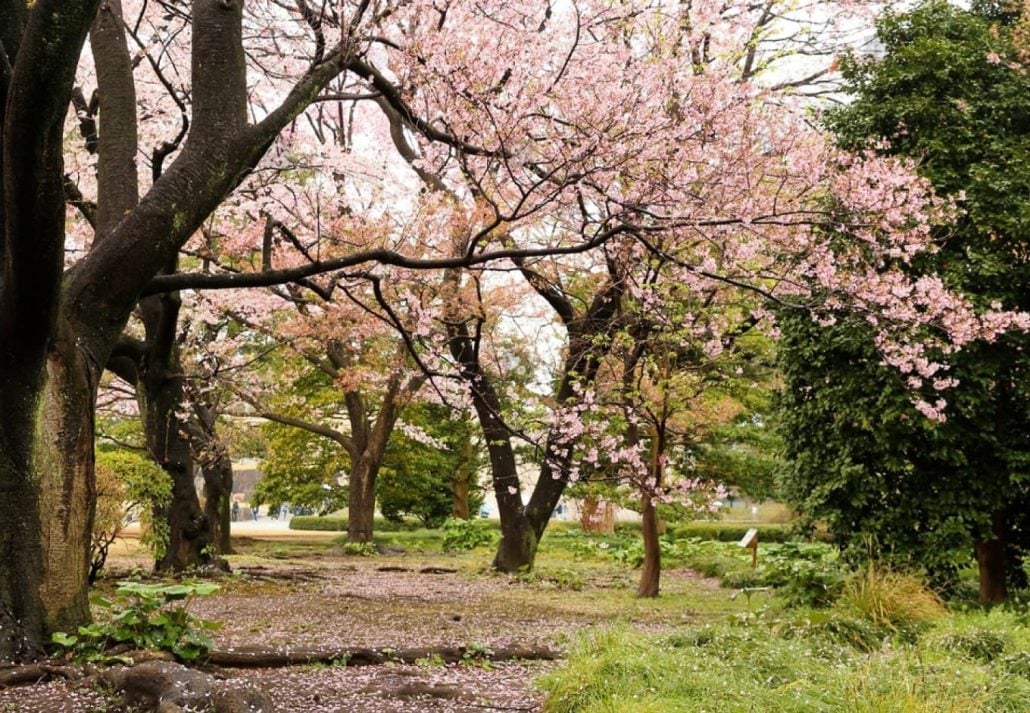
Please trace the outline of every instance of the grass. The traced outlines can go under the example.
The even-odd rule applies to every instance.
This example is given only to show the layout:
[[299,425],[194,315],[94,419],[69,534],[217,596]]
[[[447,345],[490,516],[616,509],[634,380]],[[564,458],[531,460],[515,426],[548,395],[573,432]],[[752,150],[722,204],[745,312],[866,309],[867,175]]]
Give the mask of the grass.
[[744,625],[723,624],[687,629],[672,635],[643,635],[625,625],[589,632],[574,642],[564,666],[539,682],[548,695],[544,710],[550,713],[614,713],[618,711],[686,711],[731,712],[756,711],[870,713],[1025,711],[1030,697],[1030,680],[999,665],[974,662],[939,644],[887,645],[870,654],[814,631],[806,636],[782,636],[769,622],[755,619]]

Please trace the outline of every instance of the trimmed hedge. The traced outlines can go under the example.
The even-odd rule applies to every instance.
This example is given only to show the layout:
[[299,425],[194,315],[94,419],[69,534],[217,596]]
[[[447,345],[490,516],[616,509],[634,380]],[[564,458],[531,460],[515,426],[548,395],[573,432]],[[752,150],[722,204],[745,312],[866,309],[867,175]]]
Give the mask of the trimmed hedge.
[[289,523],[289,529],[294,530],[321,531],[346,531],[348,523],[348,519],[344,517],[324,516],[303,516],[299,515],[293,517]]
[[[298,516],[293,517],[289,523],[289,529],[309,531],[346,531],[348,526],[348,518],[344,516]],[[378,517],[374,521],[374,530],[381,532],[395,532],[416,530],[423,527],[419,522],[412,520],[399,523]]]
[[712,522],[698,522],[674,525],[669,526],[669,532],[674,538],[679,539],[699,538],[703,540],[712,540],[724,542],[737,542],[741,540],[750,528],[757,529],[759,542],[774,543],[781,543],[798,539],[790,527],[782,524],[768,524],[764,523],[748,524],[733,524],[714,521]]

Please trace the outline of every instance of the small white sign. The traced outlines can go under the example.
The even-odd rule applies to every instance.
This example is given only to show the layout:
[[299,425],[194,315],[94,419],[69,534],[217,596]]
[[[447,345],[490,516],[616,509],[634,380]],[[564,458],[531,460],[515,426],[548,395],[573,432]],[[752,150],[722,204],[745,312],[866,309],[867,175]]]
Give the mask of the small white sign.
[[739,543],[739,546],[746,548],[752,548],[757,545],[758,531],[756,528],[751,528],[746,533]]

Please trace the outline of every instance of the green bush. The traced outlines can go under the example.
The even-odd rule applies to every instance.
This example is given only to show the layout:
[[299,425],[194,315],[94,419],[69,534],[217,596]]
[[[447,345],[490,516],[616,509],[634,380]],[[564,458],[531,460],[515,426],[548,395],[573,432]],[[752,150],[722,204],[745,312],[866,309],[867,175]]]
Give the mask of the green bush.
[[444,551],[467,551],[479,546],[494,544],[499,538],[499,534],[492,522],[488,520],[467,520],[448,518],[443,524],[442,529],[444,536],[442,547]]
[[763,584],[777,588],[779,594],[785,599],[789,607],[829,607],[839,597],[844,585],[847,573],[840,561],[836,550],[828,545],[813,543],[785,543],[762,548],[760,569]]
[[105,563],[109,549],[129,519],[139,517],[141,526],[140,541],[157,560],[164,555],[169,536],[167,520],[153,520],[152,514],[155,508],[167,506],[172,500],[172,479],[154,460],[136,452],[118,449],[98,449],[96,455],[96,507],[91,536],[89,582],[94,583]]
[[298,515],[289,520],[289,528],[295,530],[320,531],[346,531],[348,524],[348,518],[335,516],[310,516]]
[[1004,653],[1007,647],[1007,638],[1003,634],[987,628],[978,628],[970,630],[946,635],[939,638],[940,645],[960,653],[973,660],[984,663],[988,663],[997,659]]

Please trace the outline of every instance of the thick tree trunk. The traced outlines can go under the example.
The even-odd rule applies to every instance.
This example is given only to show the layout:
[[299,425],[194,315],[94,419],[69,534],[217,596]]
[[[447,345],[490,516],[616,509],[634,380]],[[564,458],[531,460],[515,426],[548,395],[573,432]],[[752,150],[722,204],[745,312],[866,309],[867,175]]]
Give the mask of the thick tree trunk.
[[23,660],[37,656],[53,631],[72,631],[90,618],[87,598],[90,536],[94,508],[93,441],[93,404],[99,372],[78,348],[76,339],[64,332],[54,341],[38,376],[26,372],[25,365],[0,360],[0,402],[6,406],[0,415],[0,617],[0,660]]
[[981,604],[990,605],[1004,602],[1007,598],[1005,519],[1005,512],[999,510],[992,515],[992,527],[995,537],[989,540],[980,540],[975,543],[975,551],[979,573],[979,600]]
[[347,541],[355,543],[365,543],[373,541],[374,531],[375,485],[379,467],[379,462],[373,463],[370,458],[362,457],[352,467],[349,479],[348,524],[348,532]]

